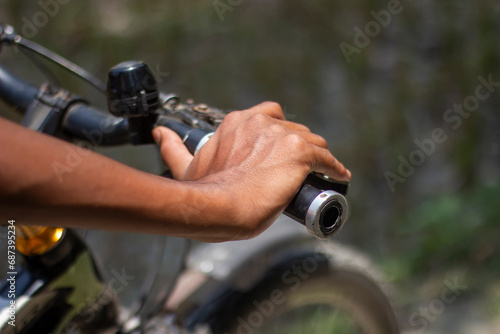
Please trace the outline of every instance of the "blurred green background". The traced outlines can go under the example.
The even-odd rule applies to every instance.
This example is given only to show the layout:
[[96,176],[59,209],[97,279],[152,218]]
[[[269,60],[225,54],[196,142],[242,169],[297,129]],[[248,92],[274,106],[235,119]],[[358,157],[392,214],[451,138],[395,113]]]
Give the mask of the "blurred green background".
[[[500,320],[500,230],[497,225],[500,219],[500,87],[492,85],[493,92],[469,113],[461,115],[446,112],[455,105],[474,100],[480,76],[500,83],[500,3],[492,0],[459,2],[448,0],[402,1],[391,14],[391,1],[358,0],[344,1],[295,0],[253,1],[220,0],[164,1],[1,1],[0,22],[12,24],[17,31],[71,60],[104,79],[108,69],[120,61],[142,58],[159,76],[162,90],[222,108],[233,109],[246,108],[265,100],[279,101],[290,120],[305,124],[328,140],[331,150],[353,173],[351,192],[351,218],[338,239],[369,253],[396,286],[398,302],[411,313],[438,297],[446,279],[452,276],[467,285],[463,295],[443,312],[443,318],[464,306],[475,310],[459,317],[458,323],[472,322],[495,327]],[[23,78],[39,83],[44,77],[17,51],[4,48],[0,60]],[[103,107],[106,99],[93,89],[56,69],[66,86],[92,100],[94,104]],[[428,143],[435,129],[443,129],[447,140],[427,146],[429,152],[420,154],[415,140]],[[415,166],[403,177],[398,169],[412,158]],[[16,120],[21,119],[2,105],[1,115]],[[341,49],[348,44],[348,58]],[[388,183],[388,175],[392,175],[393,187]]]

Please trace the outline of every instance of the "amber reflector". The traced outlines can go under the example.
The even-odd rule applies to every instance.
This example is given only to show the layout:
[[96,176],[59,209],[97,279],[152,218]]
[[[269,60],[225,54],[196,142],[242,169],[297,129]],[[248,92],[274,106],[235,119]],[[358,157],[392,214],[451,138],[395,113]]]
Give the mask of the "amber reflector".
[[16,228],[16,247],[19,252],[27,256],[40,255],[50,250],[58,244],[64,233],[65,229],[58,227],[30,226],[18,225]]

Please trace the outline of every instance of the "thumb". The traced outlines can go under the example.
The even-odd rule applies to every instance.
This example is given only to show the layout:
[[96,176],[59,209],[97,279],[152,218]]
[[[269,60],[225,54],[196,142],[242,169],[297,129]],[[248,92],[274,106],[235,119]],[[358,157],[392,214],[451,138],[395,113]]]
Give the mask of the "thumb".
[[184,144],[179,136],[173,131],[163,126],[159,126],[153,130],[152,134],[155,141],[159,146],[162,159],[172,173],[175,179],[182,179],[183,175],[193,159],[193,157]]

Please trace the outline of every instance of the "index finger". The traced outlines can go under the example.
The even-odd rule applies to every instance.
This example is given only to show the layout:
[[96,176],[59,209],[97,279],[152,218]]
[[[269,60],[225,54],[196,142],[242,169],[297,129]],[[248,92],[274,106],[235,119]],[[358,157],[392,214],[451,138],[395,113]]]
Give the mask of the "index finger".
[[312,158],[311,171],[319,172],[332,178],[338,181],[350,181],[351,177],[351,172],[341,163],[326,149],[316,146],[312,146],[314,158],[313,160]]

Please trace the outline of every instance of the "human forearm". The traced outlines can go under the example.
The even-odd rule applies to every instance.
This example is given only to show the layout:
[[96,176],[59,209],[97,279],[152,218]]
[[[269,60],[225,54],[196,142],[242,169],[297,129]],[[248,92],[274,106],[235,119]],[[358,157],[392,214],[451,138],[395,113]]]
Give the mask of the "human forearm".
[[[57,225],[150,233],[158,233],[204,239],[204,234],[210,240],[217,239],[219,234],[227,230],[227,222],[222,221],[224,217],[229,217],[227,198],[222,190],[204,182],[182,182],[169,180],[141,172],[90,151],[77,151],[76,146],[29,130],[1,119],[1,127],[0,140],[2,147],[0,159],[0,172],[2,205],[2,219],[14,218],[25,224]],[[67,166],[68,152],[80,152],[81,159],[77,166],[72,164],[71,170],[61,174],[57,173],[53,166]],[[13,147],[5,147],[7,142],[12,143]],[[229,237],[226,235],[219,235],[222,240]]]
[[[266,102],[247,110],[231,112],[225,118],[209,141],[193,156],[188,152],[180,137],[170,130],[160,127],[153,131],[154,140],[159,144],[162,157],[178,181],[168,180],[138,171],[102,156],[48,136],[33,132],[9,122],[0,120],[0,153],[1,213],[29,224],[57,225],[150,233],[161,233],[208,241],[239,239],[255,236],[267,228],[285,208],[310,172],[316,171],[338,180],[348,181],[352,175],[329,151],[326,141],[302,125],[286,121],[279,104]],[[70,160],[76,154],[80,156],[76,159]]]
[[[134,195],[130,194],[130,199],[121,201],[116,198],[99,197],[94,200],[84,201],[80,198],[75,200],[71,195],[66,200],[57,202],[53,201],[37,203],[15,203],[3,202],[0,210],[4,220],[14,218],[19,223],[94,229],[156,234],[164,234],[206,241],[220,241],[250,236],[252,232],[245,232],[245,228],[236,225],[237,221],[228,219],[231,215],[221,196],[216,197],[216,193],[209,191],[211,187],[193,183],[192,185],[179,187],[172,186],[160,187],[156,186],[151,190],[158,194],[150,196],[143,191]],[[127,193],[131,190],[126,187],[117,187],[122,192]],[[157,180],[158,184],[165,180]],[[146,184],[143,188],[149,188]]]

